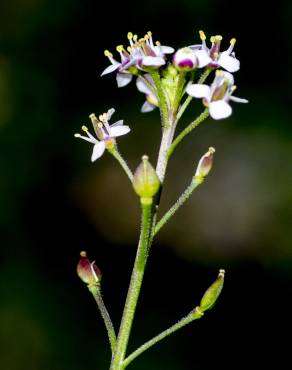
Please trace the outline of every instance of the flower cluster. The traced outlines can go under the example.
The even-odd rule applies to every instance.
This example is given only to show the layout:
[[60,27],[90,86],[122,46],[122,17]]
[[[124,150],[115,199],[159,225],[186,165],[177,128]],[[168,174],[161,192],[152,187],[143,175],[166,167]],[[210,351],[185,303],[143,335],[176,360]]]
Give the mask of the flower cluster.
[[[187,46],[176,50],[169,46],[162,46],[159,41],[153,42],[152,33],[148,32],[142,39],[135,34],[129,32],[127,36],[128,40],[128,46],[119,45],[115,47],[120,57],[116,59],[110,51],[106,50],[105,55],[110,60],[110,65],[102,72],[101,76],[115,72],[118,87],[123,87],[127,85],[136,77],[136,88],[145,95],[145,101],[141,108],[141,112],[149,112],[158,107],[163,111],[163,98],[166,109],[165,116],[175,117],[180,107],[180,102],[185,93],[191,97],[201,99],[203,104],[208,110],[209,115],[216,120],[222,119],[231,115],[232,109],[230,102],[247,103],[247,100],[232,96],[235,88],[233,73],[239,70],[240,64],[233,51],[236,41],[233,37],[226,51],[221,51],[222,36],[216,35],[210,38],[211,43],[210,47],[207,46],[205,32],[199,31],[201,43]],[[76,137],[84,139],[94,145],[91,160],[95,161],[103,154],[105,150],[113,147],[116,137],[127,134],[130,130],[129,126],[124,126],[122,120],[110,125],[109,121],[115,109],[111,109],[106,113],[100,115],[98,120],[94,114],[90,115],[96,137],[89,132],[86,126],[81,126],[86,135],[75,134]],[[214,79],[209,84],[205,83],[206,78],[215,70]],[[194,79],[199,73],[200,79],[194,84]],[[159,80],[159,87],[155,79],[155,75]],[[169,54],[174,54],[168,59]]]
[[138,36],[128,32],[128,37],[129,45],[125,49],[123,45],[116,46],[116,50],[120,55],[120,61],[114,60],[112,53],[106,50],[104,55],[108,57],[111,64],[102,72],[101,76],[114,72],[117,72],[117,82],[119,88],[125,86],[131,82],[133,75],[139,74],[139,71],[144,71],[148,68],[158,68],[165,64],[165,55],[173,53],[174,49],[167,46],[161,46],[159,42],[154,43],[152,37],[152,33],[148,32],[143,38],[138,39]]

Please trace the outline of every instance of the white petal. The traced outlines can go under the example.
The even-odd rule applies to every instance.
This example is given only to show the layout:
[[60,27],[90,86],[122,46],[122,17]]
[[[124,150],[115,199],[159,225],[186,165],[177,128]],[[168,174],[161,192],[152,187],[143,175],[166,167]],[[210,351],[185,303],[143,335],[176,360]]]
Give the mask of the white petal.
[[127,85],[131,82],[132,78],[132,75],[130,74],[121,73],[117,73],[116,78],[118,87],[123,87]]
[[112,107],[111,110],[110,108],[106,114],[107,118],[108,122],[109,121],[114,113],[115,111],[114,107],[113,109]]
[[226,118],[230,116],[232,112],[232,108],[231,107],[227,102],[223,100],[218,100],[220,101],[215,101],[210,103],[209,105],[209,109],[210,115],[212,118],[216,120]]
[[120,120],[116,122],[111,125],[111,127],[119,126],[123,125],[123,120]]
[[207,65],[212,62],[212,60],[209,56],[207,52],[204,50],[195,50],[195,55],[197,56],[199,63],[199,68],[205,67]]
[[111,73],[115,71],[119,68],[120,64],[121,63],[116,63],[118,64],[114,64],[107,67],[101,74],[101,76]]
[[93,148],[92,156],[91,157],[91,161],[93,162],[102,156],[105,150],[105,142],[103,141],[99,141],[101,142],[96,143]]
[[230,56],[228,53],[224,52],[222,52],[219,57],[217,61],[217,62],[221,67],[225,69],[229,72],[233,72],[231,73],[238,71],[240,68],[240,64],[239,60],[234,57]]
[[249,101],[245,99],[239,98],[234,96],[230,96],[229,99],[235,102],[240,103],[248,103]]
[[136,81],[136,84],[137,88],[139,91],[148,95],[148,94],[152,94],[152,91],[151,90],[143,80],[139,76]]
[[170,54],[174,52],[175,50],[174,48],[167,46],[160,46],[160,48],[162,52],[162,53],[166,54]]
[[121,136],[126,134],[131,131],[130,130],[129,126],[119,125],[117,126],[111,127],[110,132],[110,137],[116,137]]
[[194,97],[199,98],[209,98],[210,94],[210,88],[208,85],[202,84],[192,84],[188,86],[187,85],[186,91],[188,94]]
[[142,60],[142,65],[147,66],[160,66],[165,64],[165,60],[161,57],[144,56]]
[[154,110],[156,107],[155,105],[151,104],[147,101],[144,101],[146,102],[142,105],[141,110],[141,112],[146,113]]

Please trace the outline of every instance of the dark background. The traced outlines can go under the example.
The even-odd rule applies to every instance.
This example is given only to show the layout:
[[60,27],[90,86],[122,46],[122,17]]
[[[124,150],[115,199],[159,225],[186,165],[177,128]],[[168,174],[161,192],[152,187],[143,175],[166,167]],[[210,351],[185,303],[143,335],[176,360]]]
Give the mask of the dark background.
[[[105,331],[92,299],[75,272],[79,251],[85,249],[103,272],[103,295],[117,327],[120,319],[134,256],[139,226],[139,204],[126,178],[114,160],[107,153],[94,164],[90,164],[91,147],[72,138],[91,112],[101,113],[112,107],[116,108],[115,120],[123,118],[133,131],[119,140],[120,148],[132,168],[137,167],[141,154],[148,153],[154,163],[159,141],[159,117],[157,111],[146,115],[139,114],[144,96],[137,92],[134,84],[118,90],[113,75],[98,77],[109,61],[103,56],[103,49],[115,50],[116,45],[125,43],[128,30],[142,35],[149,30],[164,44],[177,48],[198,42],[197,30],[202,29],[209,35],[223,34],[223,50],[233,36],[237,38],[236,53],[241,62],[241,70],[236,73],[237,95],[251,100],[249,105],[233,104],[234,113],[230,119],[219,121],[208,120],[185,140],[170,163],[161,210],[167,210],[189,182],[200,156],[212,145],[217,148],[214,167],[206,182],[163,230],[155,243],[148,267],[130,343],[131,350],[178,320],[197,304],[204,291],[215,278],[219,268],[226,268],[226,282],[223,293],[215,309],[146,353],[129,366],[134,369],[156,370],[226,369],[273,366],[280,368],[291,360],[285,335],[290,333],[292,265],[291,233],[292,199],[291,136],[291,1],[267,3],[205,0],[198,2],[188,0],[106,3],[91,1],[10,0],[0,3],[0,228],[1,232],[0,272],[0,348],[1,368],[8,370],[59,370],[108,369],[110,355]],[[199,112],[200,102],[195,100],[179,129]]]

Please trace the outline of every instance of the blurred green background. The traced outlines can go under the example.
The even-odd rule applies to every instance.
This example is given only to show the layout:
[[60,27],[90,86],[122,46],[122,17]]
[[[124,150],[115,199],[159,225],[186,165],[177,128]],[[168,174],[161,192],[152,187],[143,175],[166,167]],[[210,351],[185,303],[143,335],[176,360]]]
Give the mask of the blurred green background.
[[[160,134],[157,111],[146,115],[139,113],[144,97],[136,91],[134,84],[118,90],[113,75],[98,78],[108,63],[102,52],[126,41],[126,32],[132,31],[142,35],[149,30],[164,44],[177,48],[197,42],[199,28],[209,34],[223,34],[223,49],[231,37],[237,37],[236,53],[241,62],[241,70],[236,73],[237,95],[251,100],[249,105],[233,104],[234,114],[230,119],[217,122],[208,120],[187,138],[170,163],[161,209],[166,211],[188,184],[199,158],[210,145],[216,147],[215,165],[206,182],[162,231],[154,246],[146,273],[144,288],[138,308],[130,345],[131,350],[175,322],[198,303],[203,292],[214,279],[219,268],[226,268],[226,285],[217,307],[201,320],[189,326],[140,357],[129,368],[143,370],[233,369],[239,367],[282,367],[291,358],[284,335],[291,323],[292,263],[291,226],[292,213],[291,48],[291,2],[285,1],[268,4],[248,0],[244,2],[207,0],[198,2],[188,0],[106,3],[90,0],[5,0],[0,3],[0,220],[1,240],[0,263],[0,368],[7,370],[62,370],[107,369],[110,357],[105,331],[92,299],[74,273],[80,250],[86,250],[103,272],[103,294],[116,326],[119,322],[133,261],[139,226],[139,204],[122,171],[108,154],[91,165],[89,146],[72,138],[91,112],[101,113],[112,107],[116,107],[115,119],[124,118],[133,131],[119,140],[119,146],[132,168],[136,167],[142,154],[147,153],[155,160]],[[202,108],[195,100],[179,129]]]

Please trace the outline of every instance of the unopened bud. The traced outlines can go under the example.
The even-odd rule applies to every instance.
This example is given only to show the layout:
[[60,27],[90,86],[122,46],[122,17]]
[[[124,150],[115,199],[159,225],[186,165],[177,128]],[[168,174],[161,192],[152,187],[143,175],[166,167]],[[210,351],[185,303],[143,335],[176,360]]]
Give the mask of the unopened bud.
[[95,261],[92,262],[88,259],[85,251],[81,251],[83,252],[80,252],[80,259],[77,266],[77,273],[81,280],[88,285],[88,287],[94,286],[99,287],[101,278],[101,273],[99,269],[95,264]]
[[224,281],[225,270],[221,269],[219,272],[218,277],[214,283],[208,288],[201,300],[200,305],[200,310],[203,312],[212,308],[216,302],[221,292],[223,287]]
[[195,69],[198,65],[198,61],[197,57],[195,53],[191,48],[187,47],[179,49],[174,55],[173,58],[173,63],[175,67],[179,70],[184,71],[189,71]]
[[211,169],[213,164],[213,154],[215,153],[215,149],[212,147],[210,147],[207,153],[203,155],[198,164],[195,175],[195,178],[203,180],[205,176],[206,177],[207,176]]
[[154,195],[158,192],[160,186],[160,182],[155,170],[149,162],[149,157],[145,155],[142,157],[142,161],[136,170],[133,179],[133,186],[135,191],[141,199],[141,203],[152,203],[152,199]]

